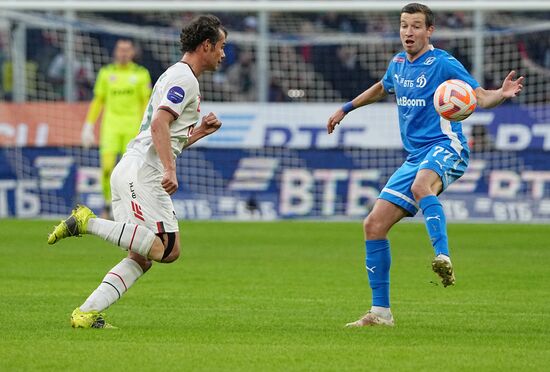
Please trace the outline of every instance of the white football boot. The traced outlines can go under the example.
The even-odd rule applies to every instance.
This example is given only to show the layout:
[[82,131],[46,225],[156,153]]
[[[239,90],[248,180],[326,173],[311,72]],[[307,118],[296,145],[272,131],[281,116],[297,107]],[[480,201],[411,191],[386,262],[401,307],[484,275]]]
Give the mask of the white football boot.
[[394,320],[390,311],[389,316],[385,317],[381,315],[375,313],[371,311],[369,311],[360,319],[354,322],[346,324],[346,327],[357,327],[372,326],[379,325],[390,326],[394,326]]
[[454,273],[453,266],[449,257],[443,254],[440,254],[434,258],[432,262],[432,269],[441,279],[442,283],[444,287],[450,286],[455,284],[455,277]]

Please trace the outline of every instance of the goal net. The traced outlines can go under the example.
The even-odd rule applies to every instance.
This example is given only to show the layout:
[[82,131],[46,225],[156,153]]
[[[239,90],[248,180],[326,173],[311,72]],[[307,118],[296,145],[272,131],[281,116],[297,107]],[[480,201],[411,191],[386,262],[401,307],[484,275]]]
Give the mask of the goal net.
[[[393,96],[386,101],[352,112],[332,136],[325,134],[326,120],[338,107],[380,79],[393,55],[402,49],[399,37],[399,11],[320,12],[254,11],[243,12],[215,11],[229,31],[226,58],[220,70],[200,76],[203,114],[215,111],[224,123],[221,130],[178,158],[179,191],[173,197],[179,218],[231,218],[254,219],[299,218],[356,218],[366,215],[387,179],[404,159]],[[27,217],[67,214],[76,202],[83,202],[98,210],[102,207],[98,148],[82,149],[80,134],[99,68],[111,62],[114,43],[121,38],[131,38],[139,50],[136,61],[148,69],[154,82],[166,68],[179,60],[179,31],[196,13],[185,11],[77,11],[9,10],[0,12],[0,217],[12,216]],[[498,88],[511,69],[527,78],[523,95],[493,110],[478,110],[463,124],[472,148],[470,168],[464,177],[446,192],[442,201],[451,220],[484,219],[506,221],[550,220],[550,165],[545,161],[550,145],[550,11],[544,7],[536,11],[438,11],[432,44],[453,53],[485,88]]]

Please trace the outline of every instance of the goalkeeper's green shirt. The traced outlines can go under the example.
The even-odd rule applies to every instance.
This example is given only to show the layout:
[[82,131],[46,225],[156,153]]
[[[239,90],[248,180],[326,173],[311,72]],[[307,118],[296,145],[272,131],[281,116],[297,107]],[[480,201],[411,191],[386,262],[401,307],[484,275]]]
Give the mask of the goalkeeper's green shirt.
[[94,96],[103,102],[102,135],[114,132],[123,133],[132,133],[137,134],[142,118],[145,107],[149,99],[151,92],[151,79],[148,71],[143,67],[134,63],[131,63],[123,67],[115,64],[110,64],[105,66],[100,69],[94,88]]

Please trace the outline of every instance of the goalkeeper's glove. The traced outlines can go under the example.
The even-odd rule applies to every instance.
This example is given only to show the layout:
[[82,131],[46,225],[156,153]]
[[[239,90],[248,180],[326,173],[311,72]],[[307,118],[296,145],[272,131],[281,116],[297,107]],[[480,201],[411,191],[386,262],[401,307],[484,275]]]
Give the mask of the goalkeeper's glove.
[[95,142],[94,128],[93,124],[89,123],[85,123],[82,129],[81,137],[82,143],[85,148],[88,148],[92,146]]

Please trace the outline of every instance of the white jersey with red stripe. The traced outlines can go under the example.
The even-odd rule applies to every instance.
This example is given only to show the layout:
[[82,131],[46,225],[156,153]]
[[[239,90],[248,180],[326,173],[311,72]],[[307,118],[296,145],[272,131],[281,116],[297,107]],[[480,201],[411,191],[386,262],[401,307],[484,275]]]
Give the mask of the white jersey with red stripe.
[[142,156],[146,162],[162,172],[163,166],[153,143],[151,128],[151,122],[155,112],[160,109],[170,112],[175,119],[170,126],[171,148],[175,159],[181,153],[200,117],[200,92],[198,80],[189,65],[180,61],[167,69],[156,82],[147,107],[144,114],[139,134],[128,144],[126,154]]

